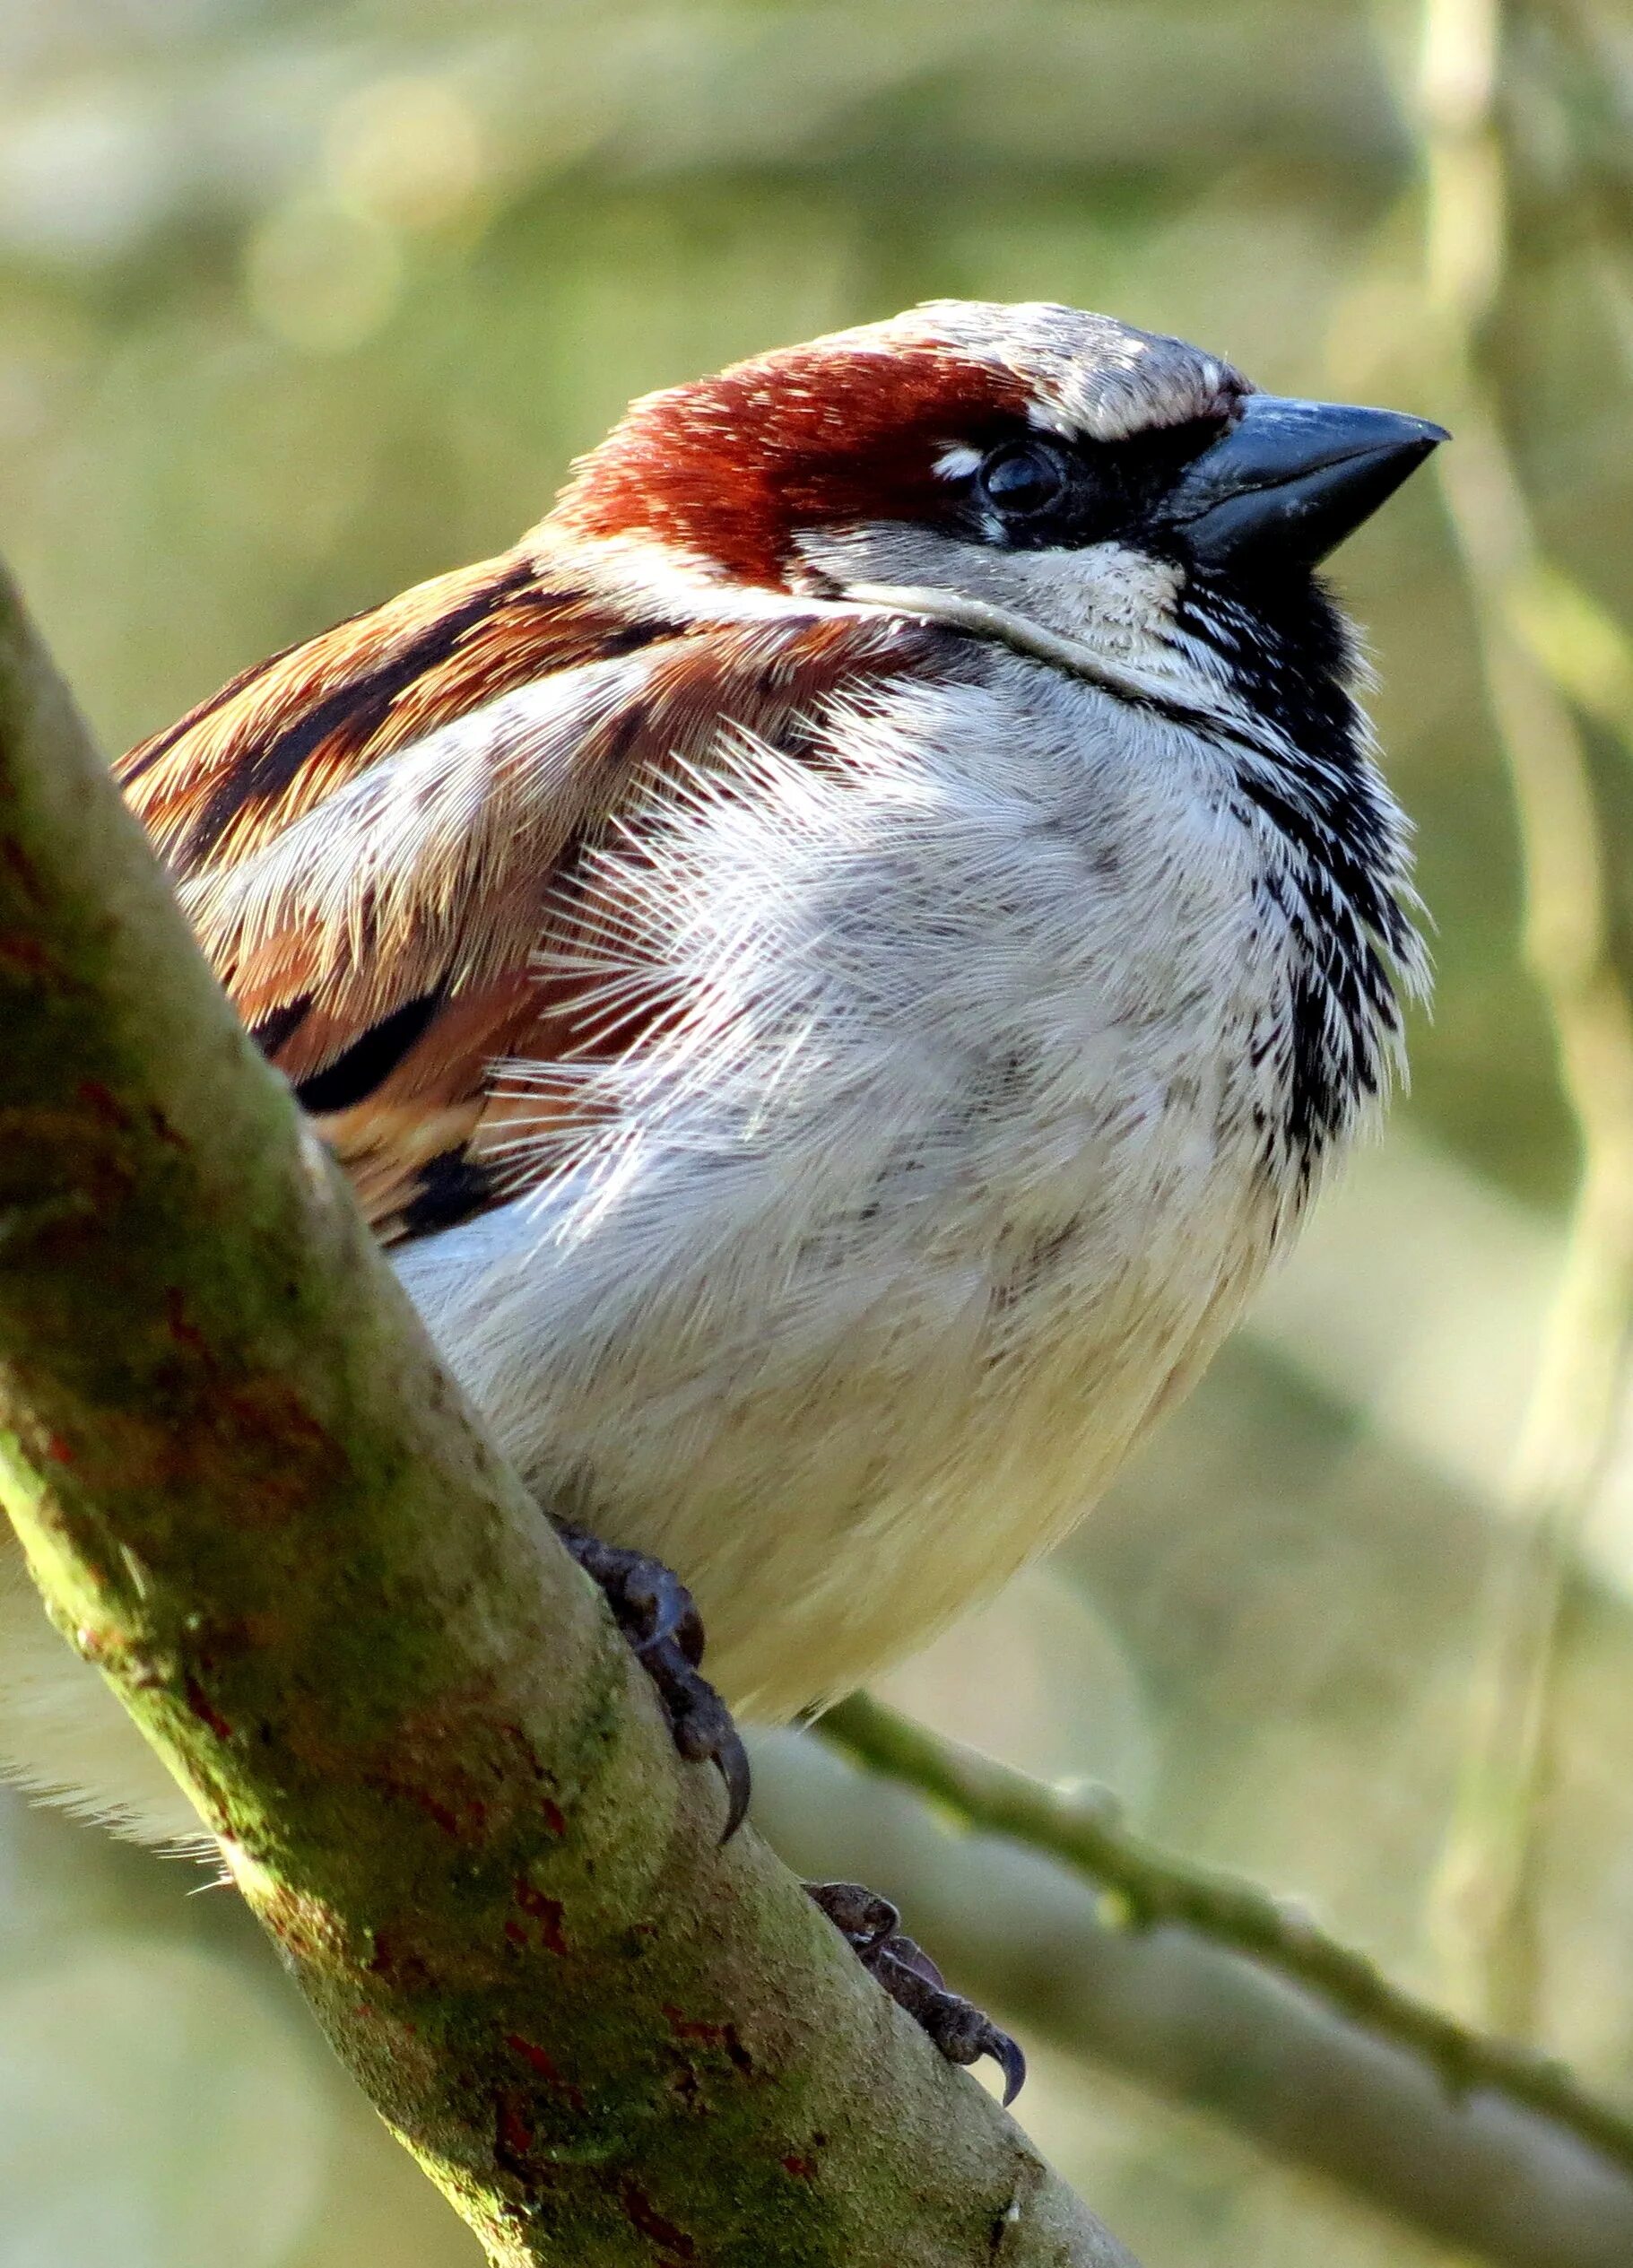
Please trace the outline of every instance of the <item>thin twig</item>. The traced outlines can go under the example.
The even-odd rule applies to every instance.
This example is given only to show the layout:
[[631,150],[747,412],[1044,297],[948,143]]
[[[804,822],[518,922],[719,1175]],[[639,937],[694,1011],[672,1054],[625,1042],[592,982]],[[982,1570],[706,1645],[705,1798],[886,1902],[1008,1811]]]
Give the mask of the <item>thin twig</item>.
[[1582,1165],[1565,1262],[1510,1482],[1515,1516],[1492,1579],[1467,1765],[1433,1900],[1449,2000],[1464,2013],[1520,2037],[1535,2037],[1541,2003],[1537,1934],[1541,1812],[1560,1670],[1562,1604],[1576,1540],[1606,1462],[1627,1389],[1633,1288],[1633,1010],[1611,948],[1606,907],[1605,852],[1585,746],[1570,703],[1582,693],[1582,653],[1560,600],[1574,586],[1542,557],[1498,409],[1489,341],[1507,270],[1508,170],[1499,92],[1506,13],[1499,0],[1426,0],[1417,99],[1426,157],[1426,291],[1438,405],[1457,435],[1438,472],[1472,597],[1486,692],[1515,793],[1525,899],[1524,957],[1553,1023],[1561,1086],[1578,1128]]
[[869,1697],[858,1695],[829,1712],[816,1728],[829,1743],[860,1765],[913,1788],[967,1829],[998,1835],[1056,1858],[1098,1888],[1107,1915],[1134,1931],[1175,1924],[1291,1983],[1383,2043],[1418,2054],[1455,2096],[1482,2090],[1545,2116],[1626,2170],[1633,2170],[1633,2119],[1586,2092],[1564,2065],[1524,2048],[1481,2035],[1389,1981],[1366,1956],[1324,1932],[1302,1907],[1238,1876],[1178,1860],[1121,1825],[1107,1794],[1070,1795],[930,1732]]

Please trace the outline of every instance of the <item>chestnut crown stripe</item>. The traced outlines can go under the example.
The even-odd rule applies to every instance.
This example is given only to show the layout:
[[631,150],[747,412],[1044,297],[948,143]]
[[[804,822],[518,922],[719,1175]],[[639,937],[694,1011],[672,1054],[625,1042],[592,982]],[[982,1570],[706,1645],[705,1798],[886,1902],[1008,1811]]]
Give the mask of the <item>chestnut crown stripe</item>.
[[786,585],[796,528],[856,520],[924,520],[945,513],[948,497],[934,461],[951,443],[981,444],[1026,423],[1029,394],[1016,372],[934,343],[890,353],[817,343],[737,365],[708,379],[642,397],[603,444],[580,461],[552,516],[559,526],[588,537],[630,536],[673,546],[733,578],[770,588]]

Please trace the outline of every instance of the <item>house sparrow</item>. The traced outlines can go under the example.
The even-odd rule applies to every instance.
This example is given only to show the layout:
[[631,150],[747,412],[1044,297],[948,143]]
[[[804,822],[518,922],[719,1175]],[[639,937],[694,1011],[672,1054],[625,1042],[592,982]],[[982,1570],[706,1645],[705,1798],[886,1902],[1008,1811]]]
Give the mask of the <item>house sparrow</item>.
[[[1389,1083],[1404,996],[1422,988],[1403,821],[1372,760],[1349,630],[1312,569],[1445,436],[1414,417],[1267,396],[1216,356],[1066,307],[940,301],[639,399],[512,552],[424,584],[250,670],[123,760],[122,777],[213,964],[252,1031],[317,1123],[491,1432],[630,1617],[693,1748],[733,1757],[697,1672],[701,1611],[710,1677],[732,1708],[771,1723],[820,1707],[912,1650],[1064,1535],[1213,1352],[1321,1177]],[[0,1735],[26,1775],[151,1836],[197,1830],[149,1751],[19,1588],[1,1625]],[[890,1932],[850,1909],[854,1942]]]

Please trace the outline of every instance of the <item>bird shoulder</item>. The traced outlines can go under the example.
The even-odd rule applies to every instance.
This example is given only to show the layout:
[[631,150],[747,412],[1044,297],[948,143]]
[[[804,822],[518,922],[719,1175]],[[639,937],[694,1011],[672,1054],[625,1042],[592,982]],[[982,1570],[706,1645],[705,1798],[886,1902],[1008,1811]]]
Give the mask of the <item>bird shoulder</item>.
[[[759,610],[635,602],[586,560],[534,543],[429,581],[251,668],[124,759],[118,771],[127,797],[169,868],[203,947],[249,1030],[315,1117],[380,1234],[399,1238],[449,1225],[514,1194],[517,1169],[498,1164],[509,1109],[499,1073],[506,1064],[545,1064],[590,1047],[638,1046],[642,1021],[621,1017],[615,1037],[592,1030],[586,981],[572,975],[573,879],[598,839],[662,808],[666,785],[725,762],[733,739],[749,735],[815,761],[824,705],[928,667],[943,637],[905,620],[791,597]],[[664,1013],[657,985],[643,1011],[647,1022]]]

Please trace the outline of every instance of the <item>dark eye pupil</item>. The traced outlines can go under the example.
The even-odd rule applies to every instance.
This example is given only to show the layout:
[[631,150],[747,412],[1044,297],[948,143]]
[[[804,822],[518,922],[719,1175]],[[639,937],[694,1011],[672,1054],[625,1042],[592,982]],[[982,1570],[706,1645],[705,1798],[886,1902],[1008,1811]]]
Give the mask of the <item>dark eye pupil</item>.
[[1058,455],[1043,443],[1011,443],[991,453],[981,470],[981,484],[989,501],[1005,515],[1034,514],[1056,501],[1066,489],[1066,473]]

